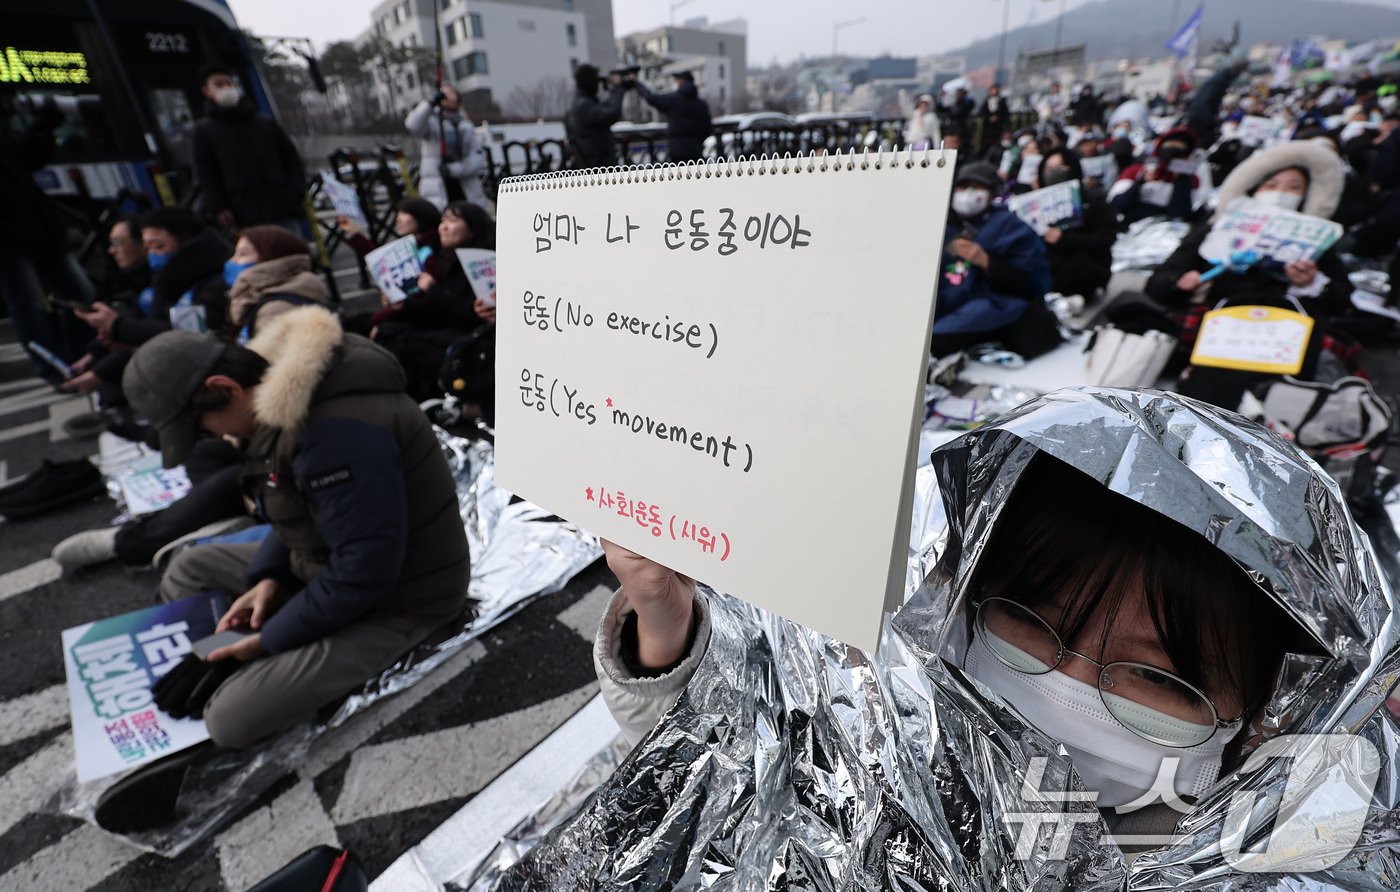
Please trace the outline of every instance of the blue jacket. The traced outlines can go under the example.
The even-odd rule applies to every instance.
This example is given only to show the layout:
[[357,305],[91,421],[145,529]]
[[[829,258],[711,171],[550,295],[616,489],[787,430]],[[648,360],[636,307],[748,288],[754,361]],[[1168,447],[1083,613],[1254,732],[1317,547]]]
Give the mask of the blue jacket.
[[[1020,320],[1031,300],[1041,300],[1051,287],[1051,271],[1044,243],[1033,229],[1004,207],[994,206],[979,218],[965,219],[950,211],[944,246],[933,333],[952,334],[995,331]],[[985,271],[958,258],[948,247],[967,225],[976,230],[975,240],[990,256],[989,270]]]

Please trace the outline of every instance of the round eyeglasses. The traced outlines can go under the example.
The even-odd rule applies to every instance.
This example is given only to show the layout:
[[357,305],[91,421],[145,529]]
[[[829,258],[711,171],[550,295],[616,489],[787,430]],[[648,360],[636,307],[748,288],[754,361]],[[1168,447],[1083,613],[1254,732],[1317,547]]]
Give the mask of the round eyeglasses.
[[1218,728],[1233,725],[1240,720],[1222,721],[1213,702],[1201,690],[1173,673],[1148,664],[1129,661],[1101,662],[1066,647],[1056,630],[1035,612],[1007,598],[991,597],[978,602],[975,623],[980,637],[995,657],[1010,669],[1030,675],[1043,675],[1056,670],[1070,654],[1094,665],[1098,670],[1096,685],[1105,708],[1119,722],[1139,736],[1154,743],[1175,748],[1193,747],[1210,739]]

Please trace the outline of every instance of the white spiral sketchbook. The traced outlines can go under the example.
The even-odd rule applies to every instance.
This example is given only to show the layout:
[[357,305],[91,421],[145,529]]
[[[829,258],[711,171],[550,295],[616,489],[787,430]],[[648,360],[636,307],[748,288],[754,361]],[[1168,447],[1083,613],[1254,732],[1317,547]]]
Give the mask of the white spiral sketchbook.
[[500,485],[605,538],[751,603],[867,651],[874,651],[884,614],[902,601],[919,423],[954,158],[937,150],[710,162],[681,166],[604,169],[509,179],[499,190],[497,244],[496,478]]

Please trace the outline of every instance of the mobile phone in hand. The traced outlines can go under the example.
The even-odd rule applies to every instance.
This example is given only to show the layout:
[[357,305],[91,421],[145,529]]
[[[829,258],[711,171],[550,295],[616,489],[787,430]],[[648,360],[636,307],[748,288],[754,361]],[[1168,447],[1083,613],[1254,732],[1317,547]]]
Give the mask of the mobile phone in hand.
[[193,651],[200,659],[208,660],[209,654],[220,648],[235,644],[255,633],[238,630],[225,630],[195,641],[192,645]]

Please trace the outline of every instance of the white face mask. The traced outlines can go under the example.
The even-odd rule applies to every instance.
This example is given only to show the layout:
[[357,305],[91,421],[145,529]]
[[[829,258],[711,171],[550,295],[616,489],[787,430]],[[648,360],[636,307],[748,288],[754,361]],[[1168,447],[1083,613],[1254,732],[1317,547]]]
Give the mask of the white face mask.
[[976,217],[986,211],[990,203],[990,196],[985,190],[978,188],[969,188],[955,191],[952,200],[952,209],[962,217]]
[[1291,211],[1297,211],[1302,205],[1304,196],[1300,194],[1278,190],[1256,192],[1253,197],[1255,200],[1271,206]]
[[[963,664],[969,675],[998,694],[1041,731],[1064,746],[1087,791],[1098,793],[1096,805],[1101,808],[1135,805],[1152,791],[1165,757],[1178,760],[1171,777],[1175,795],[1200,797],[1218,779],[1224,748],[1239,730],[1240,722],[1217,730],[1209,740],[1194,747],[1176,748],[1153,743],[1124,726],[1107,711],[1098,689],[1057,670],[1039,676],[1012,670],[992,653],[976,630]],[[1138,707],[1145,721],[1157,723],[1160,736],[1199,735],[1199,726],[1144,707]],[[1004,642],[998,642],[998,648],[1010,647]]]
[[215,104],[224,108],[230,108],[237,105],[242,97],[242,92],[240,88],[235,86],[214,90],[212,98]]

